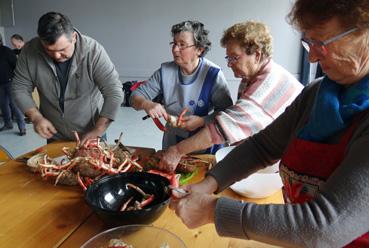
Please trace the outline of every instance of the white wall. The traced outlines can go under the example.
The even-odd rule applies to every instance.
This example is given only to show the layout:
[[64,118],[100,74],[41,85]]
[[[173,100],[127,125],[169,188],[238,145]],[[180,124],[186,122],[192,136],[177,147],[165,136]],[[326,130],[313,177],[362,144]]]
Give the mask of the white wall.
[[225,0],[133,0],[73,0],[54,1],[44,0],[14,0],[15,26],[5,28],[6,40],[14,33],[21,33],[27,40],[36,35],[37,22],[40,16],[48,11],[56,11],[61,12],[69,16],[75,26],[82,32],[94,38],[104,45],[120,74],[123,81],[130,79],[145,79],[165,61],[171,60],[171,54],[169,44],[171,40],[170,29],[172,25],[187,19],[195,19],[203,22],[210,31],[210,39],[213,43],[213,47],[206,57],[222,67],[233,88],[237,88],[237,83],[231,84],[234,80],[232,71],[227,67],[224,59],[225,53],[224,49],[220,47],[219,42],[223,31],[228,27],[237,22],[249,19],[263,21],[270,27],[274,40],[274,59],[296,76],[299,72],[299,63],[300,51],[299,34],[288,25],[285,18],[290,8],[290,0]]

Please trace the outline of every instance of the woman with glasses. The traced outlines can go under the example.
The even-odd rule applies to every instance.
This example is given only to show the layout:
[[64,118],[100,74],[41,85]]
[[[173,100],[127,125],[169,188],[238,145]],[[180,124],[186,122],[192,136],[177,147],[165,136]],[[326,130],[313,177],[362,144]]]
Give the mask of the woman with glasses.
[[[297,0],[289,16],[290,22],[304,33],[303,41],[309,51],[309,62],[318,62],[326,75],[307,86],[286,111],[265,129],[247,139],[210,171],[201,183],[186,188],[193,193],[179,200],[171,202],[171,206],[182,219],[186,225],[192,228],[208,223],[215,223],[219,235],[256,240],[286,247],[369,247],[369,179],[369,37],[369,2],[365,0]],[[231,184],[280,158],[280,173],[284,186],[283,191],[285,199],[285,205],[270,204],[261,205],[224,198],[217,198],[212,193],[221,191]]]
[[[173,40],[170,44],[174,61],[163,63],[161,66],[150,78],[150,79],[133,92],[130,99],[133,107],[137,110],[143,109],[153,119],[162,117],[168,121],[168,114],[178,116],[184,108],[188,109],[187,116],[183,119],[184,123],[180,128],[167,126],[163,138],[163,149],[166,149],[193,134],[195,130],[211,120],[217,112],[233,104],[225,77],[219,66],[204,58],[206,54],[210,49],[211,43],[208,39],[208,32],[202,23],[197,21],[185,21],[172,26],[171,32]],[[157,103],[152,100],[159,95],[163,97],[162,103]],[[213,109],[215,113],[209,114]]]
[[226,58],[228,65],[233,71],[235,77],[242,79],[239,86],[238,99],[235,105],[229,107],[225,110],[218,113],[213,121],[200,130],[197,134],[171,147],[164,153],[159,166],[163,169],[171,171],[175,169],[182,156],[192,152],[205,149],[215,144],[220,144],[224,143],[233,144],[242,140],[259,131],[264,128],[283,112],[284,110],[295,98],[299,94],[303,87],[295,78],[294,76],[272,60],[272,37],[267,26],[260,22],[249,21],[238,23],[229,28],[225,31],[221,40],[221,45],[226,48]]

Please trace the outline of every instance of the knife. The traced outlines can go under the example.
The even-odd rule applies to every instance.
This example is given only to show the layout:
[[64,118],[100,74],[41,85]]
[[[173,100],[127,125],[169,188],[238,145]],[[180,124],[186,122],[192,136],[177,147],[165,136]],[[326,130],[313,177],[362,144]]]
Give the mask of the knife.
[[[142,117],[142,120],[146,120],[146,119],[150,118],[150,116],[148,113],[146,116]],[[165,106],[167,107],[171,106],[176,103],[177,103],[177,101],[173,101],[175,102],[172,102]]]
[[186,190],[185,190],[182,188],[174,187],[171,185],[168,187],[173,191],[177,192],[180,196],[181,198],[186,196],[190,194],[190,192]]

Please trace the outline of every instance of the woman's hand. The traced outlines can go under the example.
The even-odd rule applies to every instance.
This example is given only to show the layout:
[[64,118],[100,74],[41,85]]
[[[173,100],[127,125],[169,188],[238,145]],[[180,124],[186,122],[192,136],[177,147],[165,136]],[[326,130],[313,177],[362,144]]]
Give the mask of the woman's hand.
[[142,103],[142,107],[149,116],[154,119],[155,118],[159,118],[164,117],[166,120],[168,115],[163,105],[162,105],[158,103],[147,100]]
[[203,225],[210,223],[214,223],[215,208],[217,200],[217,197],[208,194],[196,192],[192,192],[184,197],[180,198],[182,196],[173,191],[174,198],[172,196],[169,207],[174,210],[177,216],[181,218],[182,222],[189,228],[196,228]]
[[218,189],[218,185],[215,179],[211,176],[208,176],[200,182],[199,183],[187,185],[183,187],[186,190],[190,192],[196,192],[201,193],[212,194]]
[[195,115],[191,115],[189,116],[184,116],[182,119],[181,128],[183,128],[187,130],[188,131],[193,131],[203,126],[204,126],[205,122],[204,118]]
[[182,155],[179,152],[176,146],[175,145],[170,147],[165,151],[161,154],[161,158],[158,166],[160,170],[166,170],[164,171],[174,172],[181,159]]

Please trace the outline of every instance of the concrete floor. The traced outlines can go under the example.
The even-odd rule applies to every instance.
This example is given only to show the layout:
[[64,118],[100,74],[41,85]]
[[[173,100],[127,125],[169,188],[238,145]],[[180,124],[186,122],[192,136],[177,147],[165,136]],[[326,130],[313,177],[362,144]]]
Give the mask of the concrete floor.
[[[118,138],[120,133],[123,132],[123,136],[122,143],[128,146],[137,146],[153,148],[157,150],[161,149],[162,133],[154,124],[152,120],[148,119],[143,121],[142,118],[146,113],[142,111],[136,111],[132,108],[128,107],[121,107],[118,112],[117,119],[112,123],[107,132],[108,139],[108,143],[114,144],[114,139]],[[46,144],[46,141],[33,131],[33,124],[26,124],[27,134],[24,136],[18,136],[18,129],[15,122],[14,125],[14,129],[0,132],[0,144],[8,150],[14,158]],[[0,122],[0,127],[3,126],[2,119]]]

